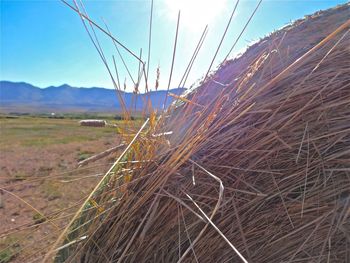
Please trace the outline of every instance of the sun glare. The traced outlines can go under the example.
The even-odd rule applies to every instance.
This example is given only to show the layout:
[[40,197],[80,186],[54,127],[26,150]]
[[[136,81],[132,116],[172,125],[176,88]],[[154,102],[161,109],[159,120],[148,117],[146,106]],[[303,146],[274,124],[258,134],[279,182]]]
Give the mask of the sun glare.
[[181,24],[189,29],[193,30],[197,30],[204,27],[207,24],[212,24],[215,20],[224,10],[227,0],[166,0],[166,5],[169,11],[168,15],[172,18],[176,18],[178,10],[181,10]]

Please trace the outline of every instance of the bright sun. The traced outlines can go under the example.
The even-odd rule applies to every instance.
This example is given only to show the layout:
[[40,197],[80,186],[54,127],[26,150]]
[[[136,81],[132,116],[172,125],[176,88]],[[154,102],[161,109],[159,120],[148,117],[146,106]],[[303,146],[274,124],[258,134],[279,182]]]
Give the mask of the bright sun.
[[166,0],[166,4],[169,11],[169,15],[173,17],[177,15],[178,10],[181,10],[181,24],[189,29],[193,30],[197,30],[204,27],[206,24],[210,24],[223,12],[226,5],[227,0]]

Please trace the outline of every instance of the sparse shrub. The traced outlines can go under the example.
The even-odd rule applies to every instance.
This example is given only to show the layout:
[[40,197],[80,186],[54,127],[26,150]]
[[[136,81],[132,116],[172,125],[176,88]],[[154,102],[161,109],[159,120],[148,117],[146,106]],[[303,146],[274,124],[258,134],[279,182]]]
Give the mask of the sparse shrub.
[[92,152],[86,151],[82,151],[78,153],[78,158],[77,158],[79,162],[84,160],[90,157],[91,155],[92,157]]
[[35,213],[32,218],[33,218],[35,224],[39,224],[45,222],[46,220],[46,219],[43,215],[39,213]]
[[50,201],[54,200],[58,198],[62,197],[62,194],[57,183],[55,183],[51,181],[48,180],[43,183],[41,187],[42,187],[42,191],[47,199]]
[[21,172],[16,172],[13,176],[12,180],[15,181],[22,181],[27,179],[27,175],[25,173]]
[[10,249],[8,248],[6,249],[5,249],[1,251],[0,252],[0,263],[5,263],[10,262],[10,261],[13,257],[13,255]]
[[10,236],[5,238],[0,239],[0,263],[4,263],[11,262],[14,258],[15,256],[18,252],[20,248],[20,246],[18,242],[19,241],[17,237]]

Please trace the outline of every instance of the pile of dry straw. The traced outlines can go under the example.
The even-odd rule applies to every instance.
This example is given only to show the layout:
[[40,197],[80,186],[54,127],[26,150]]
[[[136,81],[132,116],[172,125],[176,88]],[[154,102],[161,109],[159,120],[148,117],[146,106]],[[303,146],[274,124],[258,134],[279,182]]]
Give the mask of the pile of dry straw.
[[56,261],[79,262],[286,262],[350,262],[350,35],[349,4],[308,17],[272,34],[249,48],[242,56],[232,61],[228,61],[183,100],[158,119],[152,116],[127,150],[123,160],[139,160],[114,167],[114,176],[107,176],[69,229],[56,244]]

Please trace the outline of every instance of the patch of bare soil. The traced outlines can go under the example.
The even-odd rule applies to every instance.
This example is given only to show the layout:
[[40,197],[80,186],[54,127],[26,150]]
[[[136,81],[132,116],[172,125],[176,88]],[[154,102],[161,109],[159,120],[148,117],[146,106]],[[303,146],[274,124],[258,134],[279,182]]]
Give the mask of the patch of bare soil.
[[[45,252],[48,247],[72,216],[81,203],[104,173],[108,170],[110,163],[114,160],[115,154],[81,168],[77,168],[77,162],[120,143],[120,139],[115,131],[108,131],[104,134],[82,141],[68,140],[64,143],[52,143],[45,145],[23,145],[19,139],[11,139],[1,147],[0,174],[1,199],[0,204],[0,262],[27,262],[32,258],[36,258]],[[69,132],[61,134],[61,139],[69,138]],[[2,134],[6,134],[7,130],[13,127],[2,127]],[[43,130],[47,129],[44,125]]]

